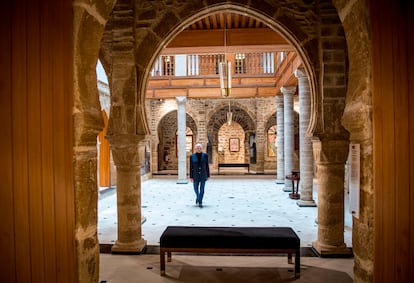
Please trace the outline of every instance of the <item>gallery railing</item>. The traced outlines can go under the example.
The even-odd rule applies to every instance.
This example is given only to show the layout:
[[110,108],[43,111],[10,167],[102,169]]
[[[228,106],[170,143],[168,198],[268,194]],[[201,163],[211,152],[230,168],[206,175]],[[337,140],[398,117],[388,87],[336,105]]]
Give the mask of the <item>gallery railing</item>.
[[154,64],[151,74],[153,78],[172,77],[181,77],[210,76],[218,76],[219,72],[219,63],[224,61],[225,59],[231,61],[233,66],[233,75],[244,75],[248,76],[267,75],[274,75],[277,67],[283,59],[286,52],[248,52],[250,53],[214,54],[197,54],[175,55],[161,55]]

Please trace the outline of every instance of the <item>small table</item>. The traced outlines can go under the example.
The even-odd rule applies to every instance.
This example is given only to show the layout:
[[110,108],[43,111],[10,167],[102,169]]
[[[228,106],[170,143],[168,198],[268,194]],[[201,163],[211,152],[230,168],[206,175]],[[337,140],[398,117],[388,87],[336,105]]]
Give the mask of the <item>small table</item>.
[[[288,175],[286,175],[286,179],[291,180],[292,182],[292,193],[289,194],[289,198],[294,199],[300,199],[299,188],[300,175],[300,171],[298,170],[292,170],[292,174]],[[295,185],[295,180],[296,182],[296,188]]]

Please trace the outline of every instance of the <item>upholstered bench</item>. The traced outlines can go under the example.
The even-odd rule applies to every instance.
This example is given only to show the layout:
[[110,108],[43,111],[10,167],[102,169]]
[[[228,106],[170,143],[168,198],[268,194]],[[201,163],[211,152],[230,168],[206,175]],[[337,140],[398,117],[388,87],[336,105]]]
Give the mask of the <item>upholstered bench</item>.
[[254,254],[278,254],[282,253],[288,255],[288,262],[292,264],[292,254],[295,254],[295,277],[300,277],[300,239],[291,227],[208,227],[186,226],[168,226],[160,238],[160,269],[161,275],[165,275],[165,253],[167,253],[168,261],[171,262],[171,252],[210,253],[221,253]]

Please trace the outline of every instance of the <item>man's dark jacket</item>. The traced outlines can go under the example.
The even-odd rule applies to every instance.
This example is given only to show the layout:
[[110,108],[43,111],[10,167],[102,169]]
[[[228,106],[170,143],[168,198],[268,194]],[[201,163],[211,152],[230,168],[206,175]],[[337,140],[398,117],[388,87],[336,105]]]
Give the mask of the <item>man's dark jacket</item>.
[[208,154],[206,153],[202,153],[201,156],[201,160],[199,161],[196,153],[195,153],[190,156],[190,178],[191,178],[196,181],[206,181],[210,176],[209,166],[208,161]]

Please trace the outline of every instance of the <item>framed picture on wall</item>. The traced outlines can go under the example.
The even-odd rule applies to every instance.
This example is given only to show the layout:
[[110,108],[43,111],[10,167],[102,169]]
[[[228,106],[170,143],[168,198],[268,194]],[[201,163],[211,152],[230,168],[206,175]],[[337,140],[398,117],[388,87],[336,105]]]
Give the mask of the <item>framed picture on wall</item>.
[[229,141],[229,148],[230,152],[238,152],[239,150],[239,138],[230,138]]

